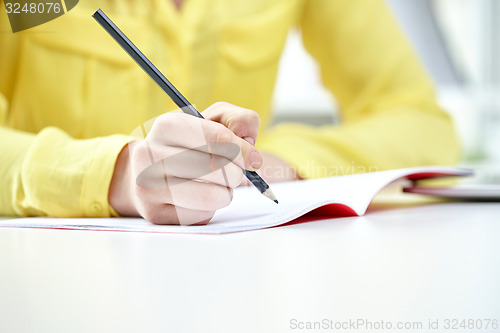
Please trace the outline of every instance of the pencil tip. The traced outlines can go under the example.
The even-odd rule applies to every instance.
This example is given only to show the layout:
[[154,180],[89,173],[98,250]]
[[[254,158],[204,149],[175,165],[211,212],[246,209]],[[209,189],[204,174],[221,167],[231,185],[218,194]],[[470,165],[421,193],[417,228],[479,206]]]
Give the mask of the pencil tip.
[[262,194],[271,200],[277,203],[278,203],[278,201],[276,197],[274,195],[270,188],[269,188],[263,193]]

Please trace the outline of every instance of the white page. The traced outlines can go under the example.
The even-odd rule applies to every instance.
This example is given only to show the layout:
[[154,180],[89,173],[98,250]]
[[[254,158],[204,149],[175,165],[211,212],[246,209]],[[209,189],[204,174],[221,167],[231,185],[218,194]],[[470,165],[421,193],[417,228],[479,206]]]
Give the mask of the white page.
[[243,187],[235,189],[233,201],[229,206],[217,211],[211,222],[204,226],[158,226],[139,218],[39,218],[25,218],[0,221],[0,226],[7,227],[27,227],[71,229],[156,232],[218,234],[259,229],[280,225],[291,221],[319,207],[330,204],[342,204],[352,208],[356,215],[363,215],[375,195],[384,187],[394,181],[409,175],[421,173],[434,173],[461,176],[473,174],[470,170],[439,167],[419,167],[329,178],[273,184],[272,189],[279,201],[278,205],[259,193],[254,187]]

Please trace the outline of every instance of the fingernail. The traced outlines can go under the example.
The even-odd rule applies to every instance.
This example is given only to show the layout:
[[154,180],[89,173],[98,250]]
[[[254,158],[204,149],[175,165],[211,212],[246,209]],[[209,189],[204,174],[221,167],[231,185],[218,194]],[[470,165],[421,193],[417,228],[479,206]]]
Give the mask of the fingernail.
[[254,151],[254,152],[251,153],[250,158],[250,163],[252,168],[257,169],[261,167],[262,161],[259,153],[258,153]]
[[244,140],[251,144],[253,147],[255,144],[255,140],[251,137],[245,137]]

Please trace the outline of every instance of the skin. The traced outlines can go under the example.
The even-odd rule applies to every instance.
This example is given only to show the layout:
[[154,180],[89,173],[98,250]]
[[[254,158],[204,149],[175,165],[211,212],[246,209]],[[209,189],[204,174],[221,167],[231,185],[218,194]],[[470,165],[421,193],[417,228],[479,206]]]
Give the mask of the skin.
[[[221,102],[213,105],[202,113],[205,119],[201,119],[181,113],[170,113],[159,116],[145,140],[136,141],[127,145],[118,156],[109,190],[109,202],[116,212],[122,216],[141,216],[154,224],[201,225],[209,222],[217,210],[226,206],[231,202],[233,189],[240,185],[249,185],[248,180],[244,179],[242,169],[255,171],[263,166],[261,176],[268,183],[300,179],[294,171],[285,173],[279,171],[290,170],[290,166],[276,156],[258,153],[254,147],[260,122],[257,112]],[[185,0],[171,0],[179,11]]]
[[[267,182],[270,183],[276,182],[296,180],[300,179],[297,173],[290,169],[290,165],[289,165],[278,157],[274,155],[268,154],[262,154],[264,160],[262,169],[265,171],[259,175]],[[179,11],[181,11],[183,5],[186,0],[171,0]],[[245,178],[241,185],[251,185]],[[288,170],[288,172],[283,172],[283,170]]]
[[178,10],[180,10],[185,0],[172,0],[172,1]]
[[[286,163],[273,156],[266,156],[268,163],[263,165],[263,156],[254,148],[261,119],[256,112],[219,101],[201,113],[206,119],[201,119],[182,113],[166,113],[157,118],[151,130],[144,140],[135,141],[127,145],[118,156],[109,191],[109,202],[120,216],[141,216],[155,224],[173,224],[188,225],[208,223],[218,209],[225,207],[231,202],[233,189],[241,184],[245,184],[242,169],[254,171],[265,165],[271,171],[275,168],[288,167]],[[264,172],[260,175],[268,182],[298,179],[295,174],[287,175],[277,179],[272,172]]]

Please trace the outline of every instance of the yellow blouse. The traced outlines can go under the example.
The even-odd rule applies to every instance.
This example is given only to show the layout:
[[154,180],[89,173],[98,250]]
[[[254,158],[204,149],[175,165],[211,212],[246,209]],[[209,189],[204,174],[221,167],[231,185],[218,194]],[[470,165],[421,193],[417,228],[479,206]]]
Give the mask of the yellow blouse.
[[[198,109],[202,110],[217,101],[226,101],[258,112],[263,120],[257,146],[262,151],[274,154],[298,168],[302,177],[309,178],[371,170],[434,164],[451,164],[456,162],[459,150],[450,118],[436,106],[431,83],[382,0],[186,0],[180,13],[170,0],[85,0],[67,14],[43,25],[18,33],[12,34],[4,9],[0,10],[0,214],[105,217],[113,212],[108,203],[108,189],[117,155],[126,143],[128,134],[142,122],[176,108],[170,100],[90,16],[98,7],[102,8],[135,43]],[[270,128],[272,94],[279,60],[288,32],[291,27],[300,28],[306,48],[319,63],[324,84],[334,94],[340,105],[342,122],[340,126],[325,125],[319,128],[298,124],[284,124]]]

